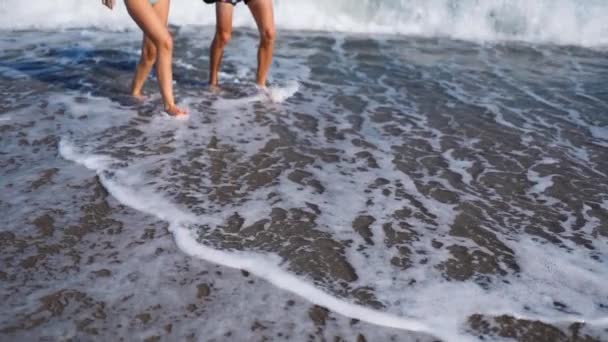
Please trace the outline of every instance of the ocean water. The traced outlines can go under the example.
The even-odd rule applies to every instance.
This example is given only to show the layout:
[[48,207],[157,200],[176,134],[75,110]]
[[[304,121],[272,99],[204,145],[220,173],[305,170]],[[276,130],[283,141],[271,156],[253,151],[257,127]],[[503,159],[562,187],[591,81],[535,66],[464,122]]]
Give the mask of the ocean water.
[[269,90],[262,93],[252,85],[256,59],[257,35],[245,6],[237,6],[233,39],[225,53],[219,92],[206,89],[208,45],[213,34],[212,8],[193,1],[173,1],[171,21],[175,44],[175,84],[177,100],[191,111],[187,118],[176,120],[162,114],[154,77],[148,81],[143,103],[126,95],[139,47],[140,33],[132,28],[122,4],[112,13],[97,5],[74,0],[32,3],[4,0],[0,4],[0,168],[1,278],[0,335],[12,340],[118,337],[201,340],[285,340],[456,341],[499,340],[551,341],[608,340],[608,120],[607,3],[600,1],[328,1],[275,2],[278,36]]

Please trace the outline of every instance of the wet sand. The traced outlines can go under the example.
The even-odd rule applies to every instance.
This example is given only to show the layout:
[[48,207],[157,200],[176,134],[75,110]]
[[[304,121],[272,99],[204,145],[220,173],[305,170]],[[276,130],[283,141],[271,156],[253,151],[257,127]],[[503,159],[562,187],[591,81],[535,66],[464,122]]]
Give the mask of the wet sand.
[[[432,337],[391,329],[383,329],[335,314],[325,308],[310,304],[301,298],[277,289],[247,272],[223,267],[185,256],[177,247],[165,223],[137,212],[116,202],[88,170],[59,160],[60,167],[73,176],[76,172],[80,177],[67,179],[65,174],[55,168],[27,174],[31,180],[30,189],[19,203],[3,200],[3,212],[10,212],[12,225],[20,228],[0,232],[0,258],[5,265],[0,272],[2,294],[0,336],[2,341],[82,341],[105,340],[127,341],[135,339],[146,341],[267,341],[271,340],[300,341],[373,341],[435,341]],[[57,153],[56,144],[43,144],[47,156]],[[36,163],[19,163],[18,168],[35,169]],[[27,209],[34,205],[47,208],[37,213]],[[254,296],[264,298],[252,305],[249,298]],[[56,200],[49,204],[49,195]]]
[[[176,29],[176,46],[189,46],[176,54],[178,94],[194,112],[183,124],[160,116],[153,95],[142,105],[123,95],[138,51],[121,49],[137,37],[104,32],[7,33],[0,46],[14,46],[20,37],[24,46],[4,50],[0,65],[0,226],[0,339],[10,341],[50,340],[333,341],[438,341],[436,335],[381,327],[340,315],[297,295],[298,289],[283,291],[245,270],[226,268],[188,255],[177,247],[170,224],[176,224],[171,211],[146,214],[109,195],[108,185],[153,191],[198,220],[186,226],[200,244],[236,254],[248,253],[281,259],[276,268],[294,274],[342,301],[398,316],[430,320],[439,334],[446,331],[436,311],[446,309],[447,326],[473,339],[492,340],[500,337],[522,341],[602,341],[608,334],[606,325],[579,322],[587,316],[599,320],[608,312],[608,303],[601,288],[608,233],[606,165],[606,97],[596,87],[608,71],[600,51],[569,47],[502,44],[487,46],[452,40],[287,32],[277,51],[275,78],[283,83],[297,78],[301,87],[282,104],[259,102],[245,82],[253,67],[246,62],[255,59],[255,33],[247,30],[235,34],[234,44],[244,54],[225,57],[227,84],[220,95],[201,90],[206,75],[191,70],[207,52],[201,42],[211,29]],[[69,160],[59,148],[70,142],[83,157],[80,164]],[[97,157],[111,160],[98,168],[82,166]],[[449,292],[424,292],[437,283]],[[130,200],[138,204],[156,200],[141,196]],[[152,81],[146,91],[155,92]]]

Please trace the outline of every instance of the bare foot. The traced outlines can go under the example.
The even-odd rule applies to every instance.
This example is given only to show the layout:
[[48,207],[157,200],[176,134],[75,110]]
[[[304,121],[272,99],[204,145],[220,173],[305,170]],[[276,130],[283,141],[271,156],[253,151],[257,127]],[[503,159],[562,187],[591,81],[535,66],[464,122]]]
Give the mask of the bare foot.
[[177,117],[184,116],[188,114],[187,110],[183,109],[180,108],[175,105],[165,106],[165,112],[171,116]]
[[267,99],[265,100],[269,100],[272,102],[273,102],[271,94],[268,88],[264,85],[264,86],[257,84],[256,83],[255,87],[257,90],[260,97]]
[[145,99],[142,93],[140,92],[136,93],[131,93],[131,96],[135,99],[141,102]]
[[208,88],[209,90],[210,91],[215,94],[219,94],[221,90],[218,84],[209,84]]

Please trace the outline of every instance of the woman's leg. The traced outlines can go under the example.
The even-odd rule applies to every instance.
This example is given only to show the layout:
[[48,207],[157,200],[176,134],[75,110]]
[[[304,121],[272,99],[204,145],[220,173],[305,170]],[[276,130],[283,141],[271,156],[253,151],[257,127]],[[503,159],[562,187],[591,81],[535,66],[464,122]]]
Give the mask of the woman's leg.
[[256,80],[257,86],[265,87],[268,71],[272,62],[275,36],[275,28],[273,12],[273,5],[272,0],[249,0],[248,6],[256,22],[260,35],[260,42],[258,52],[258,67]]
[[210,86],[217,86],[218,82],[218,74],[223,54],[224,48],[231,38],[232,27],[233,5],[228,3],[220,2],[216,2],[216,32],[210,48],[209,82]]
[[[150,72],[156,61],[157,51],[153,41],[144,34],[142,42],[141,56],[138,65],[137,65],[131,88],[131,94],[136,97],[141,97],[142,95],[141,91],[145,82],[148,77]],[[167,25],[168,21],[169,5],[169,1],[159,1],[153,5],[154,10],[165,26]]]
[[[142,30],[147,37],[154,43],[157,53],[157,59],[156,66],[158,81],[166,112],[172,115],[178,115],[185,114],[185,111],[176,107],[173,96],[172,83],[172,62],[173,42],[170,34],[166,26],[156,13],[153,8],[147,0],[126,0],[127,9],[130,15]],[[168,2],[168,0],[160,0],[159,2]]]

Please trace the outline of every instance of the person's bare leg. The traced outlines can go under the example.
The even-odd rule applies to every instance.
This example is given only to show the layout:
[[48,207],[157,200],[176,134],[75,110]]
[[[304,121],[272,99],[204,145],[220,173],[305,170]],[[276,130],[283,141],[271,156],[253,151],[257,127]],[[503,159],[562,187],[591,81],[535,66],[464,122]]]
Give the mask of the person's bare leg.
[[[175,105],[172,86],[172,61],[173,43],[172,38],[166,26],[156,13],[153,8],[147,0],[127,0],[126,4],[129,14],[142,30],[147,37],[154,43],[157,53],[157,58],[156,67],[159,86],[164,103],[165,111],[171,115],[181,115],[187,113]],[[169,0],[161,0],[159,1],[168,3]]]
[[[144,34],[142,42],[141,56],[134,75],[131,88],[131,94],[138,98],[142,98],[142,89],[145,82],[148,77],[153,66],[156,61],[157,53],[156,48],[152,40]],[[160,1],[153,5],[154,10],[158,16],[163,22],[166,27],[168,22],[169,6],[169,1]]]
[[145,82],[148,77],[151,70],[156,60],[156,48],[153,42],[143,34],[142,46],[140,59],[136,67],[131,86],[131,95],[137,98],[142,98],[142,89]]
[[210,48],[209,83],[210,87],[216,87],[218,84],[218,75],[223,54],[224,48],[231,38],[232,29],[233,5],[221,2],[216,2],[216,32]]
[[248,6],[256,22],[260,35],[260,42],[258,52],[258,66],[256,80],[256,84],[261,87],[265,87],[267,76],[272,60],[274,47],[275,33],[275,29],[272,0],[249,0]]

